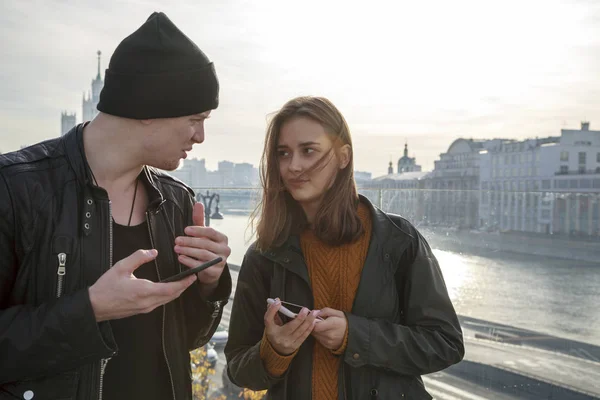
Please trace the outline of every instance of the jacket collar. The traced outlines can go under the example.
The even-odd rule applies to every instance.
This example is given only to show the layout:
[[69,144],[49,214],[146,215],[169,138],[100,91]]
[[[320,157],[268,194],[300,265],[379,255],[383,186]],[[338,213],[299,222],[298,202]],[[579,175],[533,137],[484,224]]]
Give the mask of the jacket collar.
[[[62,138],[65,148],[65,154],[71,165],[81,186],[91,191],[96,197],[103,198],[108,198],[106,191],[93,183],[83,144],[83,131],[88,122],[77,125],[66,134]],[[144,185],[147,191],[149,202],[148,210],[153,211],[157,211],[164,201],[164,197],[160,189],[160,183],[156,177],[156,173],[154,169],[144,165],[143,170],[139,177]]]

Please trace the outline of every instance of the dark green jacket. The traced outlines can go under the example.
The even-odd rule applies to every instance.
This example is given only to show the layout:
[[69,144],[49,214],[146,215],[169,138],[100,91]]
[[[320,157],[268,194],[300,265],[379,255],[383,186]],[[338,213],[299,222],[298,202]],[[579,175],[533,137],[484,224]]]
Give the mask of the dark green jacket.
[[[462,360],[464,353],[463,337],[457,316],[449,297],[439,265],[426,241],[408,221],[396,215],[388,214],[372,206],[368,199],[360,198],[371,208],[373,224],[372,237],[352,311],[346,314],[348,322],[348,344],[341,363],[339,378],[339,399],[432,399],[424,387],[420,376],[442,370]],[[225,351],[230,379],[239,386],[257,390],[268,389],[268,399],[303,400],[311,398],[312,355],[314,339],[310,336],[301,347],[285,374],[279,378],[268,375],[259,353],[268,296],[313,308],[313,296],[310,281],[298,237],[293,235],[282,247],[262,254],[252,246],[246,254],[240,270],[230,323],[229,338]]]

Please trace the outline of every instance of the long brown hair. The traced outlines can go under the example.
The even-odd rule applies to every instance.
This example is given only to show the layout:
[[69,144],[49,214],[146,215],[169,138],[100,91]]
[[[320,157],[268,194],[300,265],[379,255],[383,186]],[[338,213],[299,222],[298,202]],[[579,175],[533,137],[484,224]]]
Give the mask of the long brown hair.
[[273,117],[268,125],[264,148],[260,164],[260,172],[263,191],[262,198],[252,216],[252,224],[257,236],[257,248],[262,251],[281,246],[291,234],[296,233],[307,226],[306,217],[300,205],[285,188],[280,174],[277,150],[281,128],[288,121],[296,117],[308,118],[320,124],[330,136],[334,145],[332,149],[315,164],[308,172],[317,171],[332,160],[335,151],[346,144],[350,146],[349,161],[346,167],[338,171],[333,184],[327,192],[315,217],[313,227],[315,235],[321,240],[330,245],[339,245],[355,241],[364,231],[357,212],[358,194],[354,178],[353,156],[351,136],[346,120],[338,109],[328,99],[320,97],[298,97],[287,102]]

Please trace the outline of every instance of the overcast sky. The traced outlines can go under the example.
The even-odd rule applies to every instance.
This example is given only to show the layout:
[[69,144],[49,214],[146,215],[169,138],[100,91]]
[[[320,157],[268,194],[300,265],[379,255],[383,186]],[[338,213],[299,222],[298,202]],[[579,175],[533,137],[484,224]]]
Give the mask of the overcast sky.
[[126,1],[5,1],[0,3],[0,151],[7,152],[60,134],[60,111],[67,110],[81,118],[81,99],[96,74],[96,51],[101,49],[103,73],[115,48],[121,40],[139,27],[153,11],[163,11],[214,61],[221,84],[221,105],[208,122],[206,143],[197,146],[191,156],[206,158],[210,170],[222,159],[257,164],[261,153],[267,116],[292,97],[307,94],[328,96],[344,113],[350,125],[355,144],[356,169],[370,171],[376,176],[386,173],[387,163],[400,157],[406,139],[411,153],[427,171],[456,137],[490,138],[494,137],[519,138],[558,135],[562,127],[577,128],[583,119],[591,120],[591,128],[600,128],[600,2],[589,0],[514,0],[398,1],[262,0]]

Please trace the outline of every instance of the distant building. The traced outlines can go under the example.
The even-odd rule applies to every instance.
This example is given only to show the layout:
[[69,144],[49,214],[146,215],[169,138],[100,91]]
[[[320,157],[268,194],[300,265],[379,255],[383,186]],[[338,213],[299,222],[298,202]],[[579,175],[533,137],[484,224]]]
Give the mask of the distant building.
[[358,171],[354,171],[354,179],[357,185],[360,186],[365,185],[370,183],[372,178],[372,174],[370,172]]
[[252,164],[246,163],[235,163],[233,169],[233,183],[235,186],[248,187],[252,187],[258,185],[258,169],[254,168]]
[[539,224],[543,206],[540,199],[541,195],[532,193],[541,190],[541,176],[548,172],[549,168],[543,166],[543,160],[552,158],[549,152],[559,139],[555,136],[541,139],[529,139],[521,141],[511,140],[501,140],[493,142],[487,149],[480,152],[480,186],[481,192],[479,196],[479,227],[489,230],[516,230],[530,232],[539,232],[544,230]]
[[404,151],[404,155],[398,160],[397,173],[400,174],[406,172],[416,172],[421,171],[421,166],[416,164],[416,159],[408,156],[408,147],[406,142],[405,144]]
[[404,173],[384,175],[373,179],[369,185],[369,190],[364,193],[368,197],[376,204],[387,211],[401,215],[414,223],[422,221],[424,217],[424,212],[423,199],[425,194],[423,190],[425,179],[430,172],[414,171]]
[[600,236],[600,131],[590,131],[588,122],[583,122],[579,130],[562,129],[560,137],[551,137],[521,141],[505,141],[481,155],[481,189],[479,209],[481,227],[490,230],[528,232],[585,236]]
[[549,170],[553,175],[548,174],[546,181],[551,180],[553,195],[549,196],[548,200],[552,205],[552,217],[549,229],[551,233],[555,233],[583,236],[600,236],[600,131],[589,130],[590,122],[582,122],[580,130],[561,130],[560,142],[557,146],[548,165]]
[[207,171],[206,166],[205,159],[188,159],[183,161],[182,166],[176,170],[168,173],[182,181],[194,189],[201,188],[249,187],[254,187],[258,185],[258,170],[248,163],[233,163],[229,161],[224,161],[218,162],[218,171]]
[[427,191],[424,198],[425,216],[428,223],[435,225],[459,227],[476,227],[479,222],[478,216],[479,200],[478,202],[480,152],[495,143],[500,143],[502,139],[486,140],[480,140],[459,138],[452,143],[447,152],[440,155],[440,159],[434,162],[434,170],[426,177],[424,186]]
[[219,161],[218,164],[218,169],[215,174],[212,175],[213,179],[210,183],[215,185],[215,187],[219,187],[234,186],[234,173],[235,163],[228,161]]
[[187,159],[183,161],[183,165],[178,169],[168,173],[179,179],[188,185],[193,188],[197,188],[206,186],[207,182],[207,172],[204,159]]
[[103,87],[104,83],[101,76],[101,51],[97,51],[98,61],[97,74],[91,83],[91,92],[85,93],[83,95],[82,103],[82,107],[83,115],[82,113],[83,121],[81,122],[91,121],[98,114],[97,105],[99,103],[99,99],[100,93]]
[[65,134],[75,126],[77,122],[76,121],[76,114],[74,113],[70,114],[72,113],[63,112],[61,115],[61,136]]
[[[91,91],[85,92],[83,93],[82,102],[82,122],[91,121],[98,114],[97,105],[99,101],[99,96],[104,84],[101,75],[101,51],[97,52],[98,61],[97,74],[91,83]],[[71,128],[77,124],[75,113],[71,113],[63,112],[61,115],[61,136],[68,132]]]

